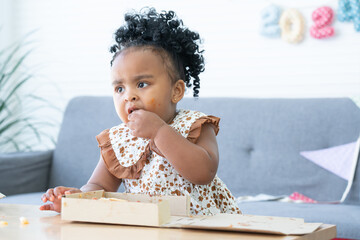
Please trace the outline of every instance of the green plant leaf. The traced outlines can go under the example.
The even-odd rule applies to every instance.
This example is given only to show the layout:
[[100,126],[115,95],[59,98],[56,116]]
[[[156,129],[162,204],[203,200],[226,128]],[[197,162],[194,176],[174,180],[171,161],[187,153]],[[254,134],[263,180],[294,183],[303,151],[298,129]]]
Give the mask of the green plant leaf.
[[[0,51],[0,56],[10,50],[16,47],[17,46],[21,46],[23,47],[27,45],[32,43],[34,41],[30,41],[28,40],[29,36],[33,34],[39,30],[35,29],[25,34],[25,36],[19,41],[17,41],[13,43],[7,47],[1,50]],[[1,32],[1,28],[0,26],[0,30]]]
[[1,126],[0,129],[0,137],[1,135],[1,134],[8,130],[12,127],[26,120],[24,119],[16,119],[12,121],[11,121],[4,126]]
[[6,104],[6,100],[9,100],[16,91],[26,82],[28,82],[26,81],[32,77],[30,76],[28,76],[26,77],[14,86],[14,87],[10,92],[6,98],[5,96],[5,100],[0,106],[0,112],[2,111]]
[[54,110],[56,110],[60,112],[63,112],[61,111],[63,110],[58,107],[51,104],[50,103],[49,101],[45,99],[35,95],[31,94],[29,95],[28,96],[28,97],[42,102],[48,104],[45,106],[44,107],[48,108],[49,107]]
[[29,81],[33,76],[28,71],[22,72],[24,63],[33,50],[24,50],[31,42],[26,38],[35,31],[28,34],[20,41],[14,43],[7,48],[0,49],[0,137],[0,143],[1,151],[8,150],[17,150],[15,151],[31,150],[34,143],[34,136],[39,143],[46,139],[55,144],[54,138],[47,132],[41,130],[57,126],[59,124],[51,121],[40,121],[36,116],[37,112],[47,108],[61,111],[62,110],[54,106],[47,100],[33,94],[19,94],[25,83]]
[[17,151],[21,150],[20,149],[20,148],[16,141],[15,141],[11,138],[6,138],[4,142],[0,142],[1,147],[2,146],[5,146],[11,144],[12,144]]
[[40,135],[38,131],[34,126],[33,124],[28,121],[24,121],[27,123],[27,128],[28,126],[31,130],[32,129],[38,140],[39,141],[41,141],[41,139]]
[[11,127],[19,123],[20,121],[21,123],[21,121],[17,119],[13,121],[10,121],[12,122],[6,124],[6,125],[1,127],[0,130],[0,137],[6,130],[7,132],[10,128]]
[[[3,72],[2,77],[0,80],[0,92],[4,86],[5,88],[5,86],[9,80],[10,79],[14,76],[14,74],[18,69],[26,58],[31,52],[31,50],[30,50],[23,55],[20,58],[12,68],[9,72],[8,71],[7,73],[0,70],[0,72]],[[5,66],[7,64],[4,64],[4,68]]]

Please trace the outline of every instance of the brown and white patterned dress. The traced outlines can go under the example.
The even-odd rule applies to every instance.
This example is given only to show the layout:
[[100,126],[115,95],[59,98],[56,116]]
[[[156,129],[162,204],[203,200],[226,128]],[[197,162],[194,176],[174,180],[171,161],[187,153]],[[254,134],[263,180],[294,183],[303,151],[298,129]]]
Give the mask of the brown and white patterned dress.
[[[189,195],[191,199],[190,208],[192,214],[211,215],[219,213],[241,213],[232,194],[223,182],[216,176],[208,185],[198,185],[194,184],[182,177],[162,155],[153,142],[148,139],[138,138],[131,135],[130,130],[124,123],[103,131],[97,137],[102,156],[109,171],[117,178],[122,179],[127,193],[144,193],[152,195]],[[179,110],[176,116],[170,125],[172,127],[191,142],[196,143],[201,131],[202,124],[213,124],[217,135],[219,128],[219,118],[212,116],[208,116],[200,112],[187,110]]]

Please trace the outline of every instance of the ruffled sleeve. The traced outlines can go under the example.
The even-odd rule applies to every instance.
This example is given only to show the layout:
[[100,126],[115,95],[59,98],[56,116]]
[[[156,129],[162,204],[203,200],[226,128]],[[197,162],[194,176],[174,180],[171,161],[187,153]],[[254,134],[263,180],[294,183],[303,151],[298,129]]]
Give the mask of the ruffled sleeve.
[[208,115],[210,116],[204,116],[197,119],[191,126],[188,134],[187,139],[193,143],[196,143],[199,137],[201,132],[202,126],[206,124],[211,124],[214,128],[216,136],[217,135],[219,130],[219,126],[220,118],[214,116]]
[[111,174],[120,179],[136,179],[140,177],[141,171],[146,163],[147,158],[150,153],[150,144],[146,144],[145,150],[140,155],[139,159],[133,164],[129,166],[125,166],[121,165],[119,160],[116,155],[112,146],[109,134],[109,129],[103,131],[98,135],[96,137],[97,140],[101,149],[101,154],[107,168]]

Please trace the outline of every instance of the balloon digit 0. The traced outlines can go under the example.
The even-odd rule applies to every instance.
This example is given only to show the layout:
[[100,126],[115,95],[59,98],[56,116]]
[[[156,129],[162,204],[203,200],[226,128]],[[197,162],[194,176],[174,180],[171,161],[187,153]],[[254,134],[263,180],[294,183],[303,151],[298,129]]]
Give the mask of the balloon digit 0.
[[279,24],[282,31],[281,35],[282,39],[290,43],[297,43],[301,41],[302,41],[304,33],[304,19],[301,13],[295,9],[288,9],[283,12],[283,13],[280,18]]

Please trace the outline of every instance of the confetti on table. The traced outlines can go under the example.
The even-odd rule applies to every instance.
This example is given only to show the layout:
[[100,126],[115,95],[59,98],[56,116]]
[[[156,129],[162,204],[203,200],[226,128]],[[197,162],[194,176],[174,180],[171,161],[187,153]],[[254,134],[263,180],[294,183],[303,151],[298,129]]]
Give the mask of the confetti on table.
[[8,222],[4,221],[0,221],[0,226],[8,226]]
[[29,224],[29,220],[28,222],[27,218],[23,217],[19,217],[21,218],[19,219],[21,224],[24,225],[25,225]]

